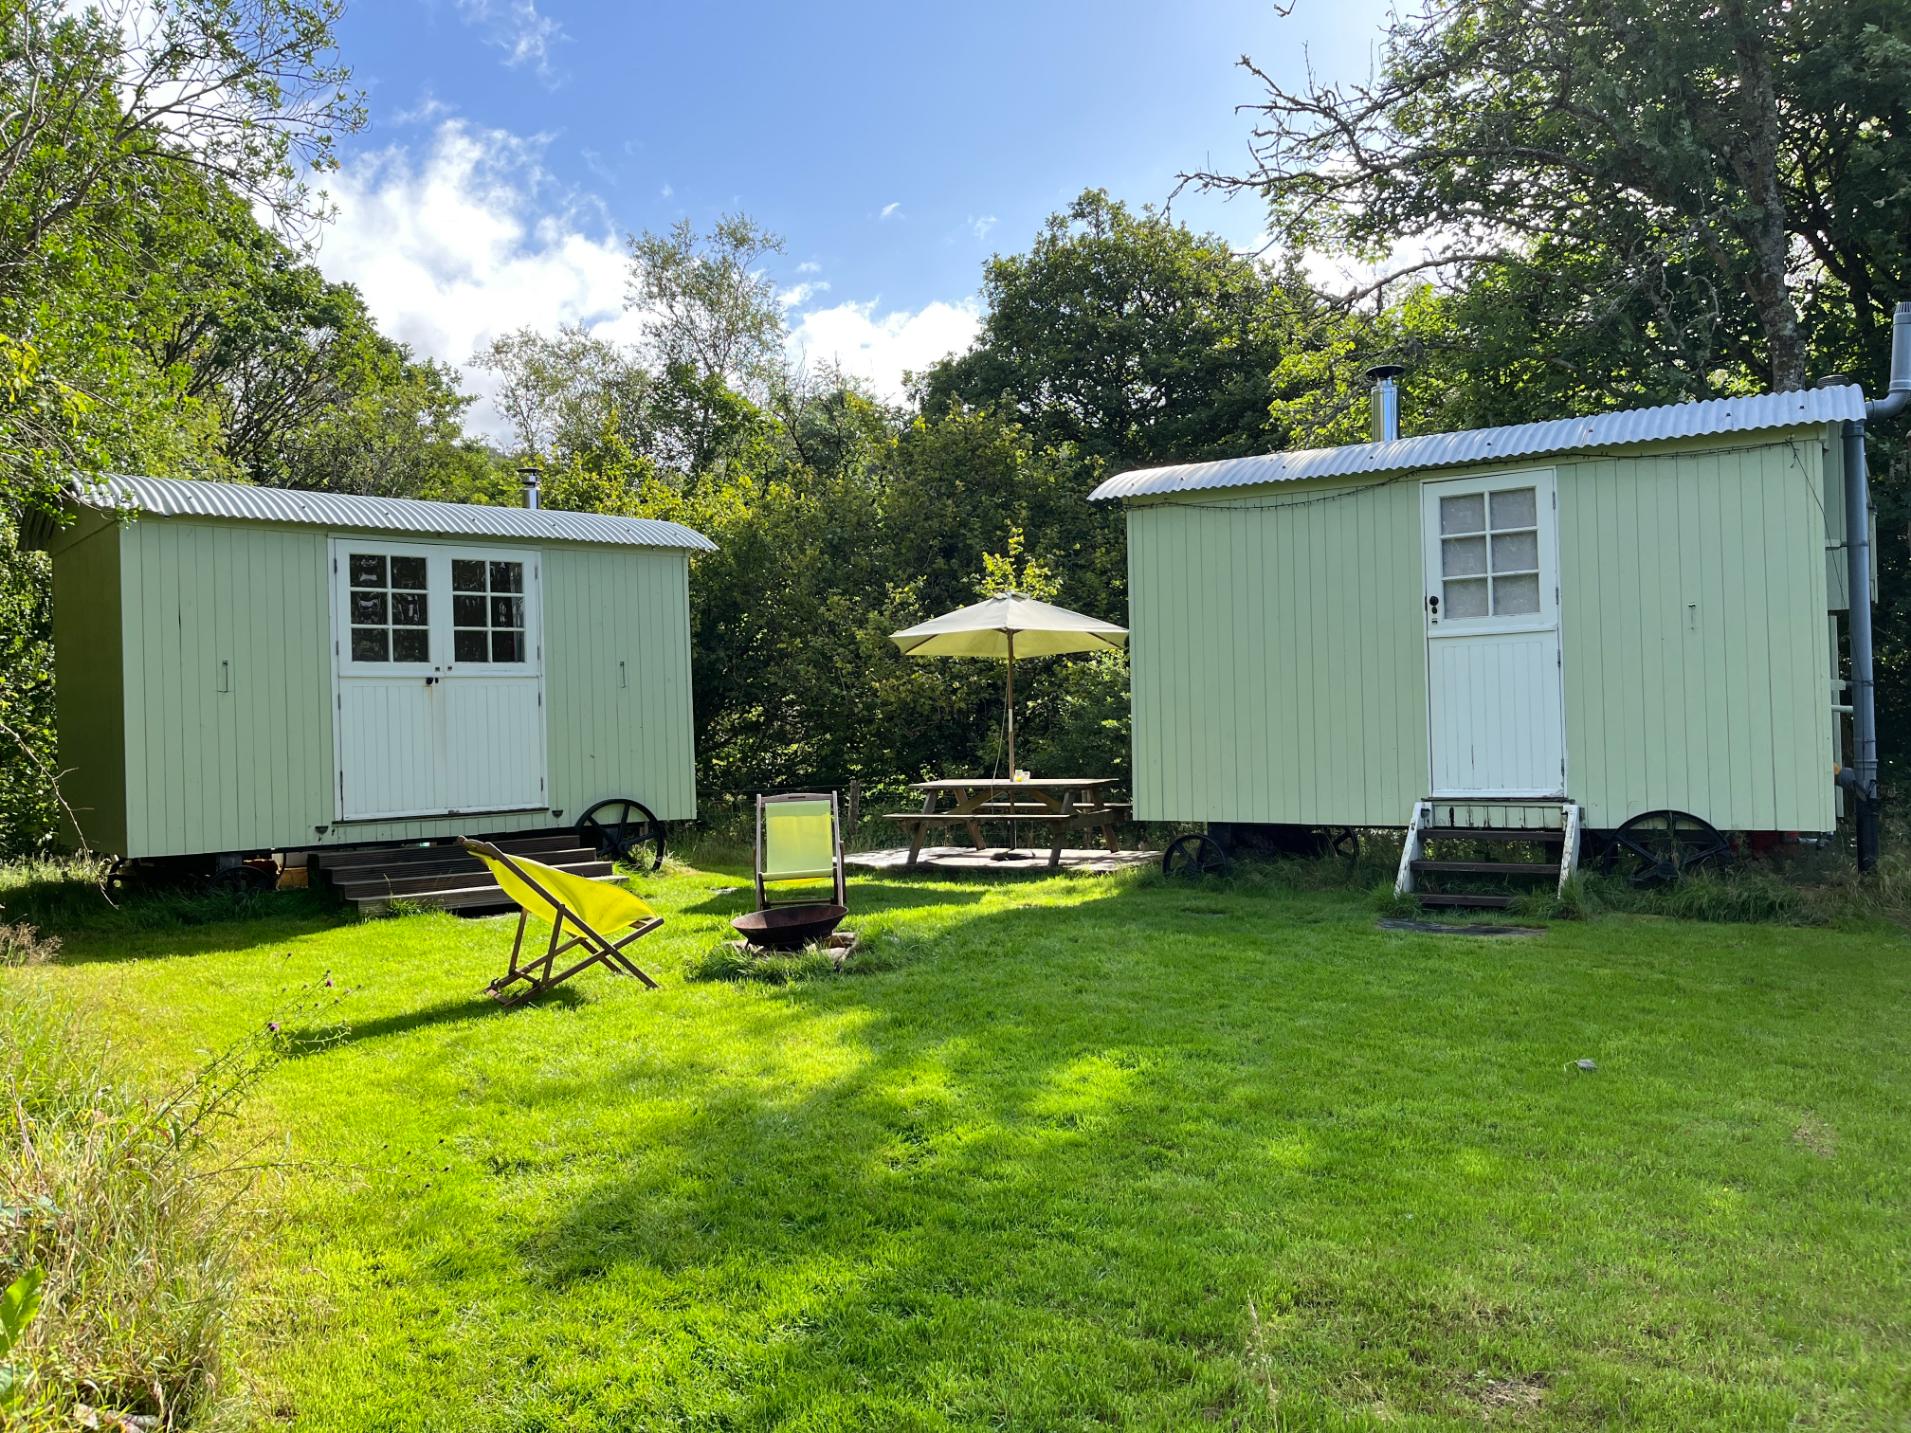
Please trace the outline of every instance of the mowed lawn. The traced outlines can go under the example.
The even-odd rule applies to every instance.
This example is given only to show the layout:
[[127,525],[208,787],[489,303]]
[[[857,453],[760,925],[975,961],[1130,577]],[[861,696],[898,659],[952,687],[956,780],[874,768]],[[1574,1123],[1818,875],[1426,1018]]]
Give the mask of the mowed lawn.
[[[350,925],[295,900],[287,913],[194,927],[67,934],[62,963],[6,976],[62,992],[156,1081],[275,1017],[300,1048],[265,1077],[243,1134],[264,1139],[272,1220],[249,1236],[252,1284],[233,1352],[248,1421],[313,1429],[846,1428],[1905,1428],[1911,1401],[1911,944],[1897,930],[1706,925],[1614,916],[1499,940],[1383,932],[1364,893],[1287,889],[1278,877],[1186,888],[1149,875],[1018,880],[854,879],[851,901],[875,970],[767,983],[691,977],[747,901],[747,873],[681,870],[637,883],[669,921],[640,951],[661,991],[592,971],[538,1005],[500,1012],[477,993],[503,963],[511,923],[424,914]],[[328,974],[346,994],[332,1009],[298,1013]]]

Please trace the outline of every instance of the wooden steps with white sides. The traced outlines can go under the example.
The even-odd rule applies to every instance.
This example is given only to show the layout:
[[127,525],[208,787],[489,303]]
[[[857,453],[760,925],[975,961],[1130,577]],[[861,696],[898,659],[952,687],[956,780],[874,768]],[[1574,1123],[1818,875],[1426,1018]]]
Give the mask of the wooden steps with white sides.
[[[1422,907],[1505,908],[1523,893],[1548,890],[1563,892],[1577,865],[1582,809],[1572,800],[1474,800],[1456,802],[1429,798],[1416,803],[1403,846],[1395,888],[1397,896],[1412,896]],[[1508,850],[1504,858],[1487,859],[1477,852],[1479,847]],[[1452,877],[1463,878],[1465,885],[1453,887]],[[1455,845],[1467,848],[1463,853],[1453,853]],[[1509,848],[1528,847],[1528,855]]]
[[[515,905],[483,864],[455,844],[443,842],[334,851],[314,850],[307,856],[313,872],[362,916],[381,914],[395,902],[437,909],[468,910],[510,910]],[[505,851],[575,875],[614,883],[622,879],[612,862],[601,859],[593,847],[579,844],[576,832],[570,830],[488,838]]]

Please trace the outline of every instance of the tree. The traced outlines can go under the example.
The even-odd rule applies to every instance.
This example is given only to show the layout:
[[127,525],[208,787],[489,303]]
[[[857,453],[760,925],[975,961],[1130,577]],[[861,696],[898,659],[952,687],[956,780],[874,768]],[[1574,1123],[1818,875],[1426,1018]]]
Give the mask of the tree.
[[[1846,310],[1857,328],[1876,334],[1906,279],[1911,190],[1898,179],[1910,114],[1901,77],[1911,53],[1911,8],[1880,0],[1447,0],[1389,21],[1377,78],[1351,86],[1315,80],[1291,89],[1244,61],[1263,83],[1249,173],[1189,175],[1201,183],[1264,194],[1279,237],[1294,245],[1325,244],[1369,256],[1423,244],[1400,271],[1434,271],[1458,289],[1486,280],[1531,289],[1552,281],[1541,270],[1567,256],[1597,256],[1554,296],[1549,333],[1588,323],[1613,325],[1698,393],[1733,384],[1734,372],[1761,372],[1774,388],[1802,387],[1811,368],[1808,311]],[[1371,296],[1386,279],[1346,297]]]
[[1041,444],[1067,444],[1122,465],[1240,455],[1280,446],[1282,435],[1268,419],[1269,375],[1279,360],[1283,283],[1275,274],[1212,235],[1197,235],[1150,208],[1136,213],[1101,190],[1090,190],[1045,223],[1028,255],[997,256],[985,268],[986,315],[972,351],[934,366],[922,383],[922,408],[935,415],[951,405],[998,406]]
[[715,454],[726,390],[760,402],[783,371],[784,320],[773,282],[760,268],[765,258],[783,251],[782,239],[743,214],[723,215],[709,233],[700,236],[686,218],[662,235],[649,231],[630,239],[631,264],[626,303],[649,319],[647,342],[654,369],[672,391],[662,400],[679,414],[666,428],[680,439],[680,451],[671,456],[690,474],[703,470]]
[[492,340],[472,360],[500,378],[494,399],[511,426],[517,456],[538,458],[584,450],[596,443],[609,424],[628,437],[627,422],[646,408],[651,379],[629,353],[590,334],[581,324],[566,324],[553,336],[525,327]]

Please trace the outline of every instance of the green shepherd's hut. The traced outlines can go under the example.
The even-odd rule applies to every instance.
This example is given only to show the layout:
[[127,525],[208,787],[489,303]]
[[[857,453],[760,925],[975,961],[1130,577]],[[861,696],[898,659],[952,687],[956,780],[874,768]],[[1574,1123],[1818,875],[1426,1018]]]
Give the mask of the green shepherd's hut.
[[688,527],[657,520],[274,489],[227,483],[124,477],[75,490],[68,523],[31,526],[24,538],[52,556],[59,755],[65,793],[92,848],[134,859],[250,855],[567,826],[604,799],[630,798],[663,822],[695,815],[688,595],[689,557],[714,545]]

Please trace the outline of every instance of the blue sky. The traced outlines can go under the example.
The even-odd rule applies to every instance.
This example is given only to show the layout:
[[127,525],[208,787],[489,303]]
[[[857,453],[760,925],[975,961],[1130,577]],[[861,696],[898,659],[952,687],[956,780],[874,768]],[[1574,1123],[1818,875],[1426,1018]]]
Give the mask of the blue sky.
[[[339,28],[341,51],[370,97],[371,126],[344,144],[341,171],[328,181],[340,213],[318,256],[328,273],[358,282],[386,326],[423,352],[461,364],[488,337],[518,326],[582,322],[617,339],[637,338],[642,317],[623,312],[621,243],[625,233],[740,208],[785,236],[789,251],[771,270],[786,296],[795,345],[808,357],[838,361],[882,389],[972,335],[982,264],[991,253],[1025,249],[1043,217],[1091,185],[1137,203],[1166,200],[1180,169],[1240,164],[1251,120],[1232,111],[1257,91],[1234,61],[1243,52],[1290,79],[1308,58],[1322,74],[1364,76],[1384,8],[1376,0],[1304,1],[1284,20],[1268,3],[972,3],[959,6],[632,5],[599,0],[356,0]],[[1262,227],[1257,205],[1183,196],[1176,213],[1246,244]],[[496,417],[482,403],[472,426],[494,431]]]

